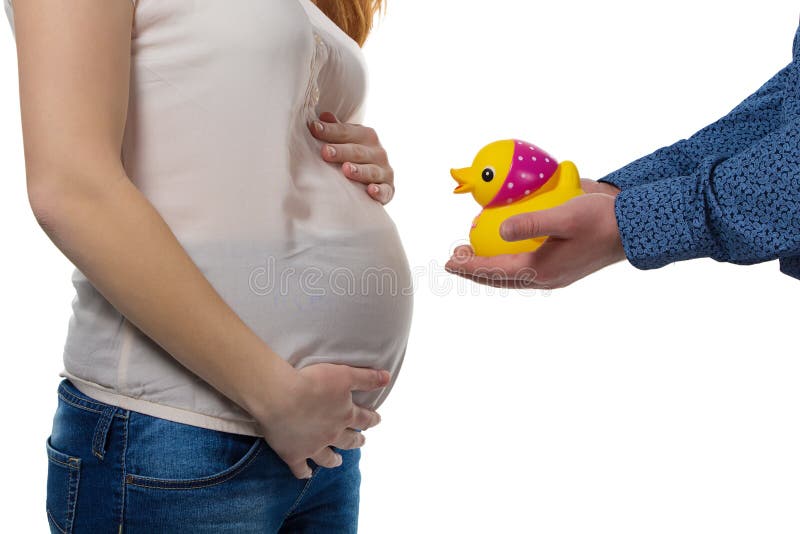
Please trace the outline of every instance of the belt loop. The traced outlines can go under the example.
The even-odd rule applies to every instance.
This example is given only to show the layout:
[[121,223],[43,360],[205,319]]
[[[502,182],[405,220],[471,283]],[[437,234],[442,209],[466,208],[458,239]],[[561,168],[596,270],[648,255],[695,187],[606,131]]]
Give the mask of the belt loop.
[[114,406],[109,406],[104,408],[95,428],[92,444],[92,453],[102,461],[106,452],[105,448],[107,440],[107,436],[114,416],[118,408]]

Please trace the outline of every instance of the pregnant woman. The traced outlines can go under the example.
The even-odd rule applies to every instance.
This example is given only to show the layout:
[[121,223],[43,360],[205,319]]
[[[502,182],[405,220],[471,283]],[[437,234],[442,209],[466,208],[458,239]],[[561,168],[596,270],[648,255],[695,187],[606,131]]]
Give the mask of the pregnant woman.
[[380,422],[376,410],[389,392],[405,353],[411,316],[410,273],[395,227],[382,206],[393,195],[392,170],[374,131],[359,125],[367,80],[360,48],[380,3],[374,0],[69,0],[4,0],[17,42],[22,119],[29,202],[40,226],[75,266],[72,281],[76,289],[52,431],[48,439],[47,516],[52,532],[355,532],[357,525],[361,431]]

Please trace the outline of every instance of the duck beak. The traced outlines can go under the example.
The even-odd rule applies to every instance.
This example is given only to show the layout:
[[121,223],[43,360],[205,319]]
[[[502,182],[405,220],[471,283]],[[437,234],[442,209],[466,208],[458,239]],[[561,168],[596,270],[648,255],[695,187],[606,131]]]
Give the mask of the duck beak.
[[469,183],[467,178],[469,172],[472,168],[465,168],[461,169],[451,169],[451,176],[460,184],[452,191],[457,194],[465,193],[469,192],[473,190],[473,185]]

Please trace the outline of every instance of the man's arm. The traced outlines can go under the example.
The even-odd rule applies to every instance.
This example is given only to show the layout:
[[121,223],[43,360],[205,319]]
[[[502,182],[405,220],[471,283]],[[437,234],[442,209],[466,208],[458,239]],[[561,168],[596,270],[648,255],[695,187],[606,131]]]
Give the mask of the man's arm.
[[782,120],[782,106],[787,78],[795,72],[796,65],[791,64],[780,71],[757,91],[741,103],[724,117],[702,129],[689,138],[681,140],[669,146],[661,148],[615,171],[598,181],[611,184],[623,190],[676,176],[686,176],[692,174],[705,158],[728,158],[748,147],[780,127]]
[[642,269],[658,268],[671,262],[702,257],[738,264],[749,264],[782,258],[783,272],[800,278],[797,258],[800,254],[800,120],[795,120],[768,135],[747,149],[727,159],[722,156],[704,158],[691,175],[669,177],[640,186],[623,190],[616,198],[615,211],[626,256],[633,265]]

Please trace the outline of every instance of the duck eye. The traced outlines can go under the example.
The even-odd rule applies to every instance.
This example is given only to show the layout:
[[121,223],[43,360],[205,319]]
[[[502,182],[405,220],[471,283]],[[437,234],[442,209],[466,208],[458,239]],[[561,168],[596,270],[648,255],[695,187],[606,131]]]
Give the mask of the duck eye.
[[490,167],[487,168],[482,171],[482,177],[483,181],[488,183],[492,181],[495,175],[494,169]]

